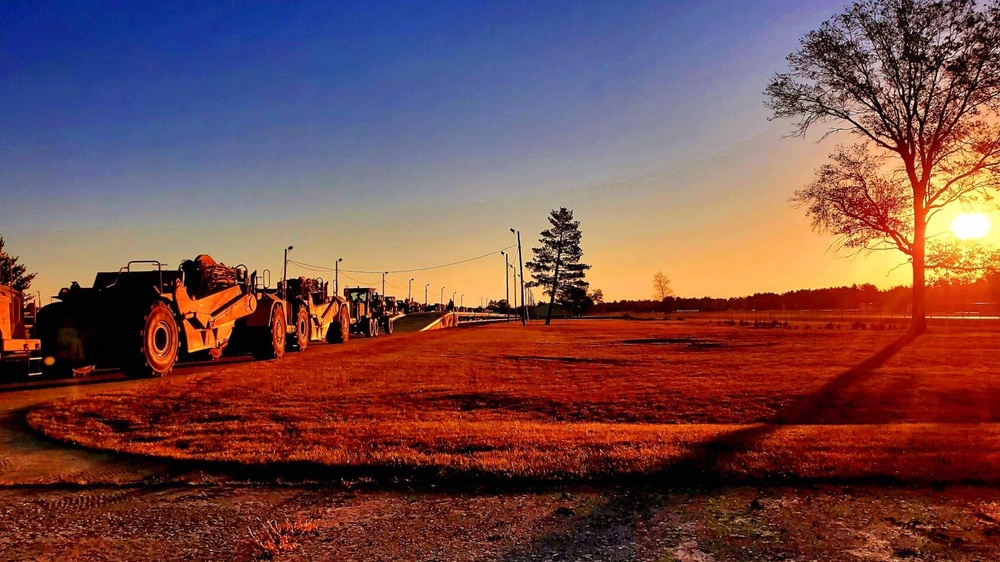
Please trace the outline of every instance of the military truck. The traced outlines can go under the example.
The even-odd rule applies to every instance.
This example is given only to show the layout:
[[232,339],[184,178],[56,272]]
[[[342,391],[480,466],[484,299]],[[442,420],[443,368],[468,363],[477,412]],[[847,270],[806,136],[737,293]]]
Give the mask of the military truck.
[[351,329],[351,314],[347,299],[338,295],[329,295],[329,283],[320,278],[299,277],[287,280],[284,293],[287,297],[290,315],[288,339],[294,348],[304,350],[310,341],[326,341],[332,343],[344,343],[348,340]]
[[344,293],[350,309],[351,325],[351,332],[372,337],[378,336],[380,332],[391,334],[393,330],[392,318],[386,311],[384,300],[374,288],[358,287],[347,287]]
[[286,338],[285,303],[278,297],[256,290],[256,272],[249,274],[245,266],[229,267],[216,262],[209,255],[200,255],[193,260],[185,260],[178,270],[168,270],[157,260],[131,261],[117,271],[98,273],[92,287],[85,288],[74,282],[55,297],[61,301],[44,306],[38,313],[36,329],[45,363],[53,373],[59,374],[105,366],[121,367],[129,376],[162,376],[172,369],[180,353],[206,352],[211,358],[218,358],[230,343],[235,331],[257,358],[277,358],[283,356]]
[[41,374],[42,361],[40,340],[28,337],[28,325],[25,313],[26,306],[24,294],[7,285],[0,285],[0,373],[6,375],[16,372],[33,376]]

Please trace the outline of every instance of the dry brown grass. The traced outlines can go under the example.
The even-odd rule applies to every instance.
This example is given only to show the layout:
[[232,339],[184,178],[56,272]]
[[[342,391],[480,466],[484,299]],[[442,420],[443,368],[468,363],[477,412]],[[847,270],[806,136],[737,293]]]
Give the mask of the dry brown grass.
[[55,403],[29,413],[29,424],[53,437],[96,448],[181,459],[232,461],[253,465],[297,462],[334,467],[420,468],[527,478],[592,478],[643,474],[663,477],[853,479],[876,477],[917,481],[1000,481],[1000,331],[980,327],[963,331],[934,331],[899,349],[900,332],[738,329],[689,322],[563,321],[549,327],[502,325],[351,341],[348,345],[317,347],[277,362],[226,364],[208,374],[170,377],[123,392]]

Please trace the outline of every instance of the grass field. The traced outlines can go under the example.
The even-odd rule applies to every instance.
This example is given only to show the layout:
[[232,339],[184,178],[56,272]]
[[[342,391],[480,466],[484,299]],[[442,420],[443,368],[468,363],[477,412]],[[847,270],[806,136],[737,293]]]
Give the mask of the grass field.
[[1000,332],[995,327],[939,328],[909,343],[900,331],[752,329],[691,322],[587,320],[521,327],[511,324],[395,336],[314,348],[276,362],[223,364],[208,374],[169,377],[137,386],[135,390],[54,403],[28,413],[28,424],[50,436],[89,447],[171,458],[396,471],[428,470],[441,475],[463,474],[535,479],[595,479],[642,476],[670,480],[790,480],[849,481],[879,479],[920,482],[1000,482]]

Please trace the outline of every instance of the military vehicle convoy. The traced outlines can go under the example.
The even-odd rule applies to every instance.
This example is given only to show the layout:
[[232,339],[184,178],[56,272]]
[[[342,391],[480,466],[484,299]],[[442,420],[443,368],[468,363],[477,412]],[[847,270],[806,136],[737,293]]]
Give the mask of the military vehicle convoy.
[[205,351],[211,358],[218,358],[229,345],[250,351],[259,359],[279,358],[284,354],[287,330],[285,302],[257,286],[256,272],[249,275],[246,266],[226,267],[204,254],[184,262],[178,270],[167,270],[156,260],[132,261],[117,271],[98,273],[92,287],[84,288],[76,282],[61,290],[56,298],[60,301],[46,306],[39,311],[35,328],[47,370],[61,374],[71,370],[107,366],[121,367],[130,377],[160,377],[171,370],[179,355]]
[[345,288],[343,296],[329,293],[329,284],[321,278],[297,277],[268,288],[269,271],[260,276],[243,265],[229,267],[204,254],[182,262],[178,269],[169,269],[157,260],[131,261],[116,271],[98,272],[90,288],[75,282],[59,291],[56,301],[39,309],[35,318],[29,318],[22,294],[9,287],[0,286],[0,363],[19,362],[29,374],[83,375],[97,368],[120,368],[131,377],[158,377],[169,373],[182,355],[203,354],[206,359],[219,359],[226,351],[249,352],[257,359],[280,359],[287,348],[305,350],[311,342],[345,343],[352,332],[370,337],[393,333],[393,320],[400,312],[395,297],[383,297],[372,287]]

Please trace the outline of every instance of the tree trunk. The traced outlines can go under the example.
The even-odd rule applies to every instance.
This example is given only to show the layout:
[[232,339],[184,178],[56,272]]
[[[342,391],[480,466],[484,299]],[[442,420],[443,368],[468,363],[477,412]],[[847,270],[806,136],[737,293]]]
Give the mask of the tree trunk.
[[553,283],[550,296],[550,301],[546,316],[545,325],[550,325],[552,317],[555,299],[558,286],[558,279],[561,257],[561,250],[557,255],[553,278]]
[[912,287],[912,301],[911,322],[909,332],[914,337],[927,331],[926,310],[925,260],[926,222],[923,216],[916,216],[915,220],[914,239],[912,259],[913,278]]

